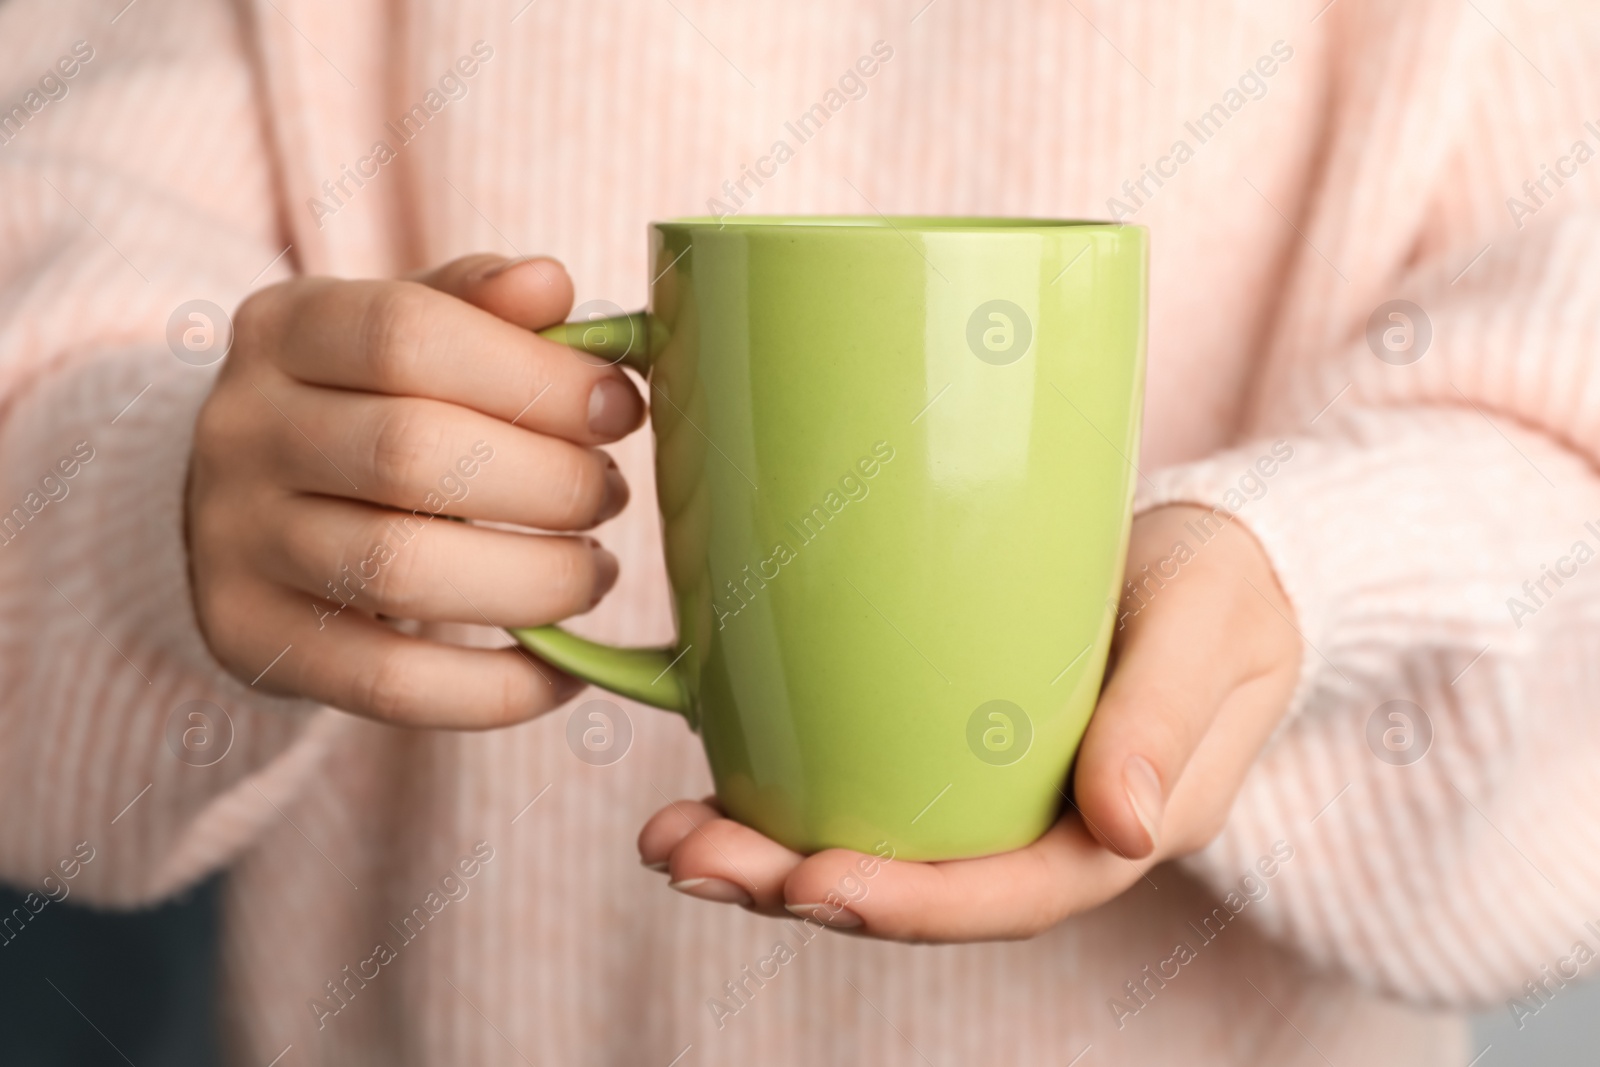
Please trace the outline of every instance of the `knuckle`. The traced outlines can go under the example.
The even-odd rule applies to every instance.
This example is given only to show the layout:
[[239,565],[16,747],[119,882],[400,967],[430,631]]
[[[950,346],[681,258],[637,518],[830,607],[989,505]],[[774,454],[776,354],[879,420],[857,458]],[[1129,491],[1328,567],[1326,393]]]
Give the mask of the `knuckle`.
[[408,551],[398,551],[392,546],[386,520],[372,520],[363,529],[346,553],[347,565],[363,584],[363,590],[377,609],[385,613],[406,617],[416,617],[424,599],[420,583],[418,556],[421,547]]
[[221,392],[213,392],[201,406],[195,422],[193,450],[202,455],[228,450],[230,445],[236,443],[242,423]]
[[1138,738],[1136,742],[1164,777],[1173,760],[1184,761],[1198,742],[1193,697],[1157,682],[1147,692],[1151,713],[1141,714],[1129,723]]
[[530,713],[538,708],[537,695],[526,674],[516,670],[505,670],[482,714],[484,725],[491,727],[509,725],[526,719]]
[[284,282],[254,291],[245,297],[232,315],[236,349],[242,353],[249,353],[259,348],[264,341],[274,333],[281,318],[284,305],[288,303],[292,282]]
[[547,592],[555,602],[554,606],[565,615],[587,607],[593,585],[593,572],[592,553],[582,541],[562,545],[552,554],[544,575],[544,584]]
[[568,525],[585,525],[591,523],[600,510],[604,495],[605,462],[597,452],[574,449],[566,453],[566,458],[557,464],[549,485],[553,503],[559,518]]
[[258,630],[251,617],[253,613],[243,606],[253,603],[258,597],[250,589],[237,583],[201,579],[197,581],[193,596],[198,626],[209,650],[228,671],[236,676],[243,676],[248,669],[247,661],[252,637]]
[[407,400],[385,404],[372,438],[371,470],[379,487],[392,493],[415,489],[426,479],[426,466],[438,453],[443,443],[444,428],[419,404]]
[[257,466],[254,462],[270,452],[268,445],[273,438],[272,430],[265,425],[256,404],[266,407],[259,398],[251,395],[247,386],[242,390],[235,384],[219,384],[201,406],[196,418],[191,449],[196,460],[215,461],[223,475],[234,477],[243,468]]
[[242,507],[239,502],[208,488],[195,490],[196,494],[189,504],[185,518],[185,532],[189,545],[189,560],[192,578],[197,594],[213,585],[218,575],[249,560],[241,548]]
[[392,721],[401,719],[409,709],[414,688],[409,667],[410,658],[398,650],[388,650],[372,656],[357,681],[356,695],[358,706],[378,720]]
[[426,339],[430,304],[426,287],[410,283],[394,283],[377,289],[369,298],[359,330],[360,343],[371,379],[378,387],[401,388],[414,382]]
[[350,283],[324,278],[302,278],[289,279],[257,290],[247,295],[232,313],[234,344],[223,370],[236,361],[262,360],[273,363],[275,354],[286,344],[291,343],[296,326],[329,311],[338,311],[343,305],[338,302]]
[[230,615],[231,599],[225,595],[218,582],[203,574],[197,573],[194,581],[193,598],[199,627],[215,652],[229,652],[234,648],[238,627]]

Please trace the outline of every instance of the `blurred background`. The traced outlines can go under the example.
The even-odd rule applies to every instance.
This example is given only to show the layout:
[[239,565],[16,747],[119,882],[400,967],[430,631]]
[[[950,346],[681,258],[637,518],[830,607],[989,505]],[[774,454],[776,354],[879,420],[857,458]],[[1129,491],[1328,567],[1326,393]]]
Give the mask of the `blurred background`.
[[[0,1064],[4,1067],[163,1067],[217,1067],[221,1063],[216,1036],[214,1001],[218,878],[161,907],[134,913],[114,913],[76,906],[71,898],[46,906],[18,937],[0,947]],[[0,916],[23,904],[23,895],[7,889],[0,890]]]
[[[27,928],[27,934],[0,948],[0,1067],[220,1067],[213,1003],[216,975],[214,957],[218,878],[159,908],[135,913],[111,913],[75,906],[71,900],[49,906]],[[1600,1062],[1600,981],[1567,988],[1519,1030],[1505,1007],[1483,1013],[1473,1020],[1473,1067],[1589,1067]],[[22,904],[22,895],[0,888],[0,915]]]

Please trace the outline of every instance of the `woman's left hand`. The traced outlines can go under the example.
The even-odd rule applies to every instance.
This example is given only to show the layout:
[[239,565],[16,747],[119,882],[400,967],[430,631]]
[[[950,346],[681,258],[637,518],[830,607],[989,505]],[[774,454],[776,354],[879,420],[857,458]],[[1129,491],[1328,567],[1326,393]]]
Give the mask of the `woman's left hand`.
[[1207,516],[1213,530],[1219,521],[1201,508],[1173,505],[1146,511],[1133,524],[1126,574],[1135,580],[1161,563],[1164,584],[1142,600],[1126,597],[1107,682],[1078,753],[1073,781],[1074,803],[1038,841],[1018,851],[974,859],[927,863],[890,860],[836,848],[805,857],[722,815],[711,803],[685,800],[664,807],[642,829],[638,844],[643,863],[669,871],[672,887],[703,899],[738,904],[771,916],[790,913],[857,934],[898,941],[953,942],[1026,938],[1117,896],[1156,864],[1202,848],[1220,832],[1244,776],[1285,712],[1298,674],[1302,645],[1289,604],[1259,543],[1236,522],[1227,522],[1202,545],[1186,522]]

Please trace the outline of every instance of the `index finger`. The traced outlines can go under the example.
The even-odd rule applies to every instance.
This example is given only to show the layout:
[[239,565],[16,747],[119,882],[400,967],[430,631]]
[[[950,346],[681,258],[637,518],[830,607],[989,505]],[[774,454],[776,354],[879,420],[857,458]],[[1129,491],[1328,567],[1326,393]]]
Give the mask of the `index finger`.
[[[288,287],[275,297],[289,304],[278,309],[283,332],[275,349],[280,368],[302,381],[323,386],[441,400],[458,404],[527,428],[589,446],[614,441],[640,425],[644,403],[622,370],[581,359],[568,347],[547,340],[458,298],[415,281],[328,281]],[[275,299],[270,289],[260,299]]]
[[1072,914],[1102,904],[1135,883],[1152,863],[1131,861],[1106,849],[1088,833],[1076,813],[1068,812],[1040,839],[1020,850],[979,858],[928,863],[904,861],[835,848],[804,859],[788,878],[784,889],[786,909],[798,916],[863,935],[895,941],[952,943],[1033,937]]

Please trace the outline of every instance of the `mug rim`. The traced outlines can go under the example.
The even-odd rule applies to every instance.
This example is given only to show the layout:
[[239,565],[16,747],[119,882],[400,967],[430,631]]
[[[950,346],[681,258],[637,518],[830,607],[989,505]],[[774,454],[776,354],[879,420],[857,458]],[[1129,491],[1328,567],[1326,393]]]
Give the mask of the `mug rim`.
[[1145,229],[1141,225],[1107,220],[1034,218],[1011,216],[986,216],[799,214],[795,215],[705,216],[686,216],[651,222],[654,228],[680,230],[718,230],[734,227],[744,230],[799,230],[834,231],[879,230],[926,232],[984,233],[1039,230],[1057,231],[1087,229],[1126,230]]

